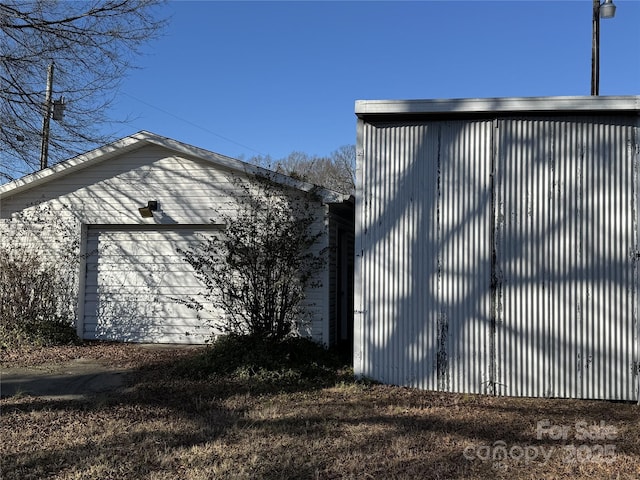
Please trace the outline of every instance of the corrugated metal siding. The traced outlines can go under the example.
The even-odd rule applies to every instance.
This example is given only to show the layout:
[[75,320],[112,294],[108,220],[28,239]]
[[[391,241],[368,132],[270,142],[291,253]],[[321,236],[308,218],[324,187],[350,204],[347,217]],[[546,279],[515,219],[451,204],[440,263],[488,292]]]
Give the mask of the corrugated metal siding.
[[637,337],[635,261],[636,243],[636,201],[634,164],[638,162],[637,121],[631,116],[615,122],[610,116],[594,117],[573,117],[372,123],[359,121],[359,190],[357,210],[356,335],[353,361],[356,373],[389,383],[434,390],[531,396],[636,399]]
[[360,303],[363,321],[360,341],[363,352],[363,374],[386,382],[430,389],[482,392],[488,380],[487,340],[490,309],[490,258],[482,249],[487,242],[491,200],[489,186],[490,163],[483,160],[490,157],[490,122],[475,122],[447,122],[434,125],[365,126],[364,138],[367,157],[363,166],[363,193],[361,238],[362,242],[361,277],[365,279]]
[[635,397],[633,380],[635,303],[634,274],[635,222],[633,154],[628,145],[633,141],[634,129],[612,123],[611,119],[597,118],[531,119],[504,120],[499,123],[496,195],[498,206],[497,263],[500,269],[500,279],[497,339],[497,391],[509,395],[625,399]]

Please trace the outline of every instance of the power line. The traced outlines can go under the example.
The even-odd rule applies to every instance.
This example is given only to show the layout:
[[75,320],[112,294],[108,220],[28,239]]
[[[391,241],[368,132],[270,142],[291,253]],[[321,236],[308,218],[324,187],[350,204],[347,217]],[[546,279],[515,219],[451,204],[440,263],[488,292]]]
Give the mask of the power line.
[[147,106],[159,111],[176,119],[186,123],[203,131],[219,138],[233,144],[252,151],[262,156],[267,156],[258,150],[226,137],[221,135],[193,122],[145,101],[141,99],[129,94],[125,92],[121,92],[122,94]]

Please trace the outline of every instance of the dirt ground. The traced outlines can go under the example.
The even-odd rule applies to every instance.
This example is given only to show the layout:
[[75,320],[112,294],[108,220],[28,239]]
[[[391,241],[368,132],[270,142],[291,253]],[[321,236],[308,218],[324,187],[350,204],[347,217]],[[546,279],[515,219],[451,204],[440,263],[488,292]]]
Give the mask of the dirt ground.
[[[198,353],[191,347],[90,344],[76,347],[33,349],[23,352],[1,352],[0,365],[4,393],[12,385],[16,393],[1,400],[0,445],[0,478],[8,480],[102,480],[107,479],[202,480],[214,478],[252,479],[342,479],[557,480],[571,478],[590,480],[640,480],[640,416],[637,405],[626,402],[515,398],[433,392],[360,382],[339,382],[332,386],[308,385],[286,390],[279,383],[257,385],[255,380],[179,377],[170,369],[179,359]],[[111,392],[91,394],[93,389]]]

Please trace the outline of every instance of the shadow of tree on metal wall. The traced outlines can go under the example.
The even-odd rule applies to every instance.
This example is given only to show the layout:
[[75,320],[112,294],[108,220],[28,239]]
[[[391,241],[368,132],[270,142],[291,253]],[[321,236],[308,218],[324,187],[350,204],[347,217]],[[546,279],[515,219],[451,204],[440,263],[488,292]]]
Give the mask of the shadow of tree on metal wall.
[[[474,185],[478,181],[487,181],[469,174],[464,170],[474,163],[481,165],[478,158],[450,159],[449,146],[454,144],[464,124],[448,122],[435,126],[407,126],[416,130],[412,148],[405,152],[404,164],[398,166],[395,197],[386,197],[384,205],[367,206],[372,218],[366,228],[367,243],[364,254],[367,262],[376,264],[374,281],[389,285],[384,292],[372,291],[363,309],[370,323],[364,328],[374,330],[377,338],[365,340],[365,361],[378,361],[373,371],[385,370],[383,381],[403,385],[418,386],[422,388],[447,390],[451,388],[450,370],[454,360],[451,350],[463,333],[465,325],[460,317],[477,321],[479,329],[486,329],[490,322],[490,314],[487,307],[487,290],[490,280],[489,271],[491,259],[486,252],[466,252],[459,241],[466,226],[474,222],[482,224],[489,212],[491,197],[484,185]],[[455,192],[459,189],[443,175],[449,170],[464,190],[475,190],[475,204],[467,206],[462,219],[456,218]],[[474,391],[482,388],[480,384],[488,381],[486,353],[478,352],[474,361],[481,371],[461,370],[459,374],[471,374]],[[375,160],[384,163],[399,163],[393,142],[405,139],[384,139],[381,144],[390,143],[385,158]],[[469,271],[453,270],[464,258],[469,260]],[[400,223],[407,214],[415,218],[410,226]],[[385,174],[383,178],[371,180],[383,184],[395,176]],[[365,283],[374,279],[372,271],[364,271]],[[457,160],[461,163],[457,167],[450,165]]]
[[634,264],[629,253],[634,251],[635,195],[631,182],[634,159],[630,148],[620,155],[628,141],[630,126],[616,137],[602,119],[552,118],[516,123],[513,131],[504,132],[513,122],[486,120],[471,122],[442,121],[428,126],[408,123],[394,129],[383,123],[368,125],[364,138],[381,157],[372,160],[378,167],[365,166],[366,184],[363,189],[364,285],[362,312],[364,318],[363,373],[385,382],[437,390],[518,395],[622,398],[633,391],[633,330],[635,310]]

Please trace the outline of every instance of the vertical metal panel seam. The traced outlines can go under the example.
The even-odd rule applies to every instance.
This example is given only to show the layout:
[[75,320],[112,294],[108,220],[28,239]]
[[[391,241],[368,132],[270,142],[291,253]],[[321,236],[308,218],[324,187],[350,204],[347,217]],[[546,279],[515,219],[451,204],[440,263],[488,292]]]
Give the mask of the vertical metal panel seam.
[[354,354],[353,363],[355,376],[361,376],[364,372],[365,353],[364,348],[364,340],[366,333],[364,327],[364,291],[369,283],[364,280],[368,277],[362,272],[365,267],[364,250],[364,229],[366,229],[366,181],[368,177],[365,173],[365,122],[358,117],[356,127],[356,207],[355,230],[354,275],[355,286],[354,291]]
[[[630,136],[629,147],[633,172],[633,208],[635,209],[633,213],[633,246],[634,270],[633,291],[634,299],[633,303],[632,334],[635,338],[632,339],[631,366],[631,374],[630,389],[635,388],[635,392],[637,399],[637,404],[640,405],[640,321],[638,318],[638,303],[640,300],[640,295],[638,255],[640,247],[640,233],[638,230],[640,223],[638,215],[640,215],[640,195],[639,191],[640,167],[640,113],[636,118],[636,125],[630,128]],[[635,374],[635,386],[633,380]]]
[[489,233],[489,240],[491,260],[490,275],[490,313],[488,335],[488,362],[488,375],[487,394],[498,395],[497,383],[496,358],[497,325],[500,318],[500,302],[501,280],[498,270],[498,260],[497,244],[499,240],[500,209],[499,204],[499,187],[497,175],[497,170],[499,163],[499,126],[498,119],[493,119],[490,131],[490,185],[491,205]]

